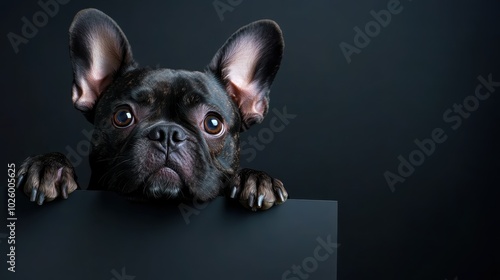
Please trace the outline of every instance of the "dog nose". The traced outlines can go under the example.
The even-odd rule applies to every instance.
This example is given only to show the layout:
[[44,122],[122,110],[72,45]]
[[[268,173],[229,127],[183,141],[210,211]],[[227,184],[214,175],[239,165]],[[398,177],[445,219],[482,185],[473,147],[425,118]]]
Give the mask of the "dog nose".
[[187,136],[183,129],[176,125],[160,125],[154,127],[147,135],[150,140],[160,142],[163,147],[172,146],[176,146],[180,144],[186,140]]

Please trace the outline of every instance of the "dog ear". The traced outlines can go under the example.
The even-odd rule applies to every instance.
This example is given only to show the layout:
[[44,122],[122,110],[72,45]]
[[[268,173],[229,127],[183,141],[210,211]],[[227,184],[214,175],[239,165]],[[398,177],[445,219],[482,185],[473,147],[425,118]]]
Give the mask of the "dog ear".
[[220,80],[235,103],[239,107],[242,119],[242,131],[248,129],[251,125],[261,122],[268,111],[270,87],[279,68],[283,52],[284,44],[282,33],[278,25],[274,21],[268,20],[260,20],[243,27],[233,34],[218,51],[208,66],[208,70],[215,74]]
[[76,108],[84,113],[87,119],[93,123],[93,110],[96,102],[100,96],[113,81],[115,77],[130,67],[135,67],[130,46],[124,34],[117,24],[108,16],[99,10],[93,9],[86,9],[77,13],[69,29],[69,40],[70,54],[73,70],[72,100]]

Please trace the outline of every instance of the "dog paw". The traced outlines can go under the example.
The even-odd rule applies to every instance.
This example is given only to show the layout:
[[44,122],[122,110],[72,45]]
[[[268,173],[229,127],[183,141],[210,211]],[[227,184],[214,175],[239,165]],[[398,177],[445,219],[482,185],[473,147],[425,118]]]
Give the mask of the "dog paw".
[[20,167],[17,176],[17,188],[22,188],[23,192],[29,197],[31,201],[41,205],[46,201],[51,201],[58,197],[62,197],[66,199],[68,195],[77,189],[76,177],[74,169],[68,159],[62,153],[48,153],[50,154],[39,155],[27,158]]
[[229,190],[230,194],[228,195],[233,199],[238,199],[243,206],[253,211],[262,210],[266,210],[275,205],[280,204],[286,201],[288,197],[288,194],[280,180],[273,178],[264,172],[245,168],[240,170],[237,175],[233,179],[232,184]]

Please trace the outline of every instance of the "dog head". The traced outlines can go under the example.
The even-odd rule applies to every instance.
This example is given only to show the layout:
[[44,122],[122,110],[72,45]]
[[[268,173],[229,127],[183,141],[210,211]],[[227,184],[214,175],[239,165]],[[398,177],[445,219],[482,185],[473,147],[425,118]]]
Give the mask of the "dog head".
[[85,9],[76,15],[70,28],[70,53],[73,70],[72,100],[75,105],[95,127],[92,139],[90,162],[92,170],[91,188],[114,190],[127,195],[154,198],[192,198],[207,200],[219,195],[239,167],[239,133],[262,121],[268,110],[270,87],[279,68],[283,50],[282,34],[277,24],[269,20],[258,21],[243,27],[233,34],[217,52],[204,71],[194,71],[142,68],[134,61],[130,45],[121,29],[110,17],[95,9]]

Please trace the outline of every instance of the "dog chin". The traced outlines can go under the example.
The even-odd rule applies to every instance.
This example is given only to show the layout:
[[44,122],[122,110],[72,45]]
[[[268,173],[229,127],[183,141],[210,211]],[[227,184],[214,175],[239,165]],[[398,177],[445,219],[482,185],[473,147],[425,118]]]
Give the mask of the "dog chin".
[[181,193],[181,183],[173,184],[169,182],[170,183],[156,183],[148,185],[144,188],[144,194],[147,198],[152,199],[174,199],[179,197]]
[[164,167],[151,176],[147,181],[144,187],[144,193],[146,197],[153,199],[160,199],[164,198],[168,199],[177,198],[181,195],[181,191],[184,185],[182,180],[178,173],[167,167]]

